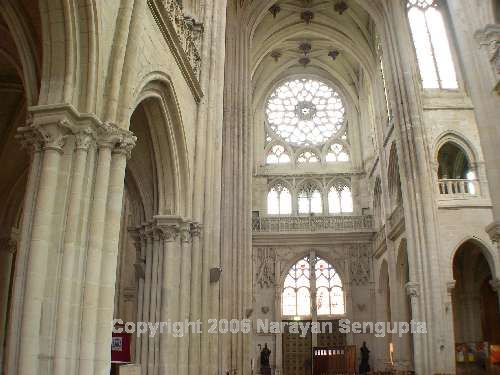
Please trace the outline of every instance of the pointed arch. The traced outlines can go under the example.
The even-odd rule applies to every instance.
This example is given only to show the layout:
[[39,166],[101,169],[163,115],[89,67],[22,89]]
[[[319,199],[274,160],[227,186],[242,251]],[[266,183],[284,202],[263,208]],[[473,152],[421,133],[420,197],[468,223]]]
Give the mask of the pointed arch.
[[168,76],[162,73],[150,73],[143,81],[140,87],[141,89],[136,97],[134,109],[143,104],[150,128],[154,158],[158,180],[157,184],[158,196],[158,213],[190,217],[192,208],[191,201],[192,187],[190,183],[190,168],[184,128],[179,104],[172,84]]

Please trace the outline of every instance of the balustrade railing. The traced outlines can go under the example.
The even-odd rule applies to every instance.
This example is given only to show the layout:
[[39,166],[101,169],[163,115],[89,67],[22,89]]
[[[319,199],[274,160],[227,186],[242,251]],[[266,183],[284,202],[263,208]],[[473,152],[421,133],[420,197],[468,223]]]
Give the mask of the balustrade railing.
[[373,230],[373,217],[366,215],[364,216],[295,216],[265,217],[253,218],[253,232],[349,232],[362,231],[364,232]]
[[448,196],[473,196],[479,194],[479,184],[478,180],[462,179],[440,179],[438,182],[439,192],[441,195]]

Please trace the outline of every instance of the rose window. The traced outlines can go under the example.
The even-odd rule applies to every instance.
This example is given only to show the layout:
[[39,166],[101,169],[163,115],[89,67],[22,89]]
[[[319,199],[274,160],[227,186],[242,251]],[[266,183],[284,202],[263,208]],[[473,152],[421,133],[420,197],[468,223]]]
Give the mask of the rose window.
[[345,110],[339,94],[331,87],[320,81],[311,79],[299,79],[286,82],[277,88],[268,99],[266,110],[266,116],[269,132],[277,138],[296,146],[311,145],[320,145],[337,135],[344,125],[345,119]]

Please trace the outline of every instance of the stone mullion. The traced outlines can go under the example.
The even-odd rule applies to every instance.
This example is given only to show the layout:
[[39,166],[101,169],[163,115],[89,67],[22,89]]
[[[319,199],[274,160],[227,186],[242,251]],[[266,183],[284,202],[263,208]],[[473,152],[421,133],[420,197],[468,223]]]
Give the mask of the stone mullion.
[[[174,322],[178,320],[179,288],[179,275],[178,271],[180,265],[179,260],[180,242],[178,236],[178,227],[175,225],[159,225],[164,237],[163,242],[163,276],[162,285],[161,322]],[[177,374],[177,339],[172,336],[170,332],[165,332],[161,335],[160,342],[160,373]]]
[[[146,246],[145,262],[146,266],[145,269],[144,292],[143,296],[142,315],[143,320],[149,319],[150,300],[151,296],[152,272],[152,264],[153,242],[151,232],[147,231],[145,238]],[[149,350],[149,341],[146,336],[141,338],[142,347],[141,350],[141,359],[140,361],[143,375],[147,375],[149,367],[148,368]]]
[[[181,252],[181,271],[180,288],[181,294],[179,304],[179,317],[180,321],[189,321],[190,315],[189,309],[190,307],[191,258],[192,244],[191,223],[183,223],[180,230]],[[188,373],[190,334],[186,333],[180,340],[178,356],[178,375],[188,375]]]
[[58,299],[57,319],[56,328],[56,340],[54,358],[54,374],[59,375],[66,374],[68,369],[68,351],[70,347],[69,343],[73,338],[70,333],[72,317],[71,316],[71,299],[73,290],[72,285],[75,273],[78,242],[78,234],[81,227],[81,213],[85,172],[90,144],[92,140],[92,135],[88,132],[81,132],[75,136],[76,150],[72,176],[71,187],[64,240],[63,256],[61,271],[61,287]]
[[94,373],[95,344],[97,335],[96,328],[97,312],[99,301],[99,287],[105,224],[106,216],[106,203],[108,195],[113,144],[105,142],[98,145],[98,155],[96,171],[94,183],[93,202],[90,213],[89,234],[86,262],[84,273],[84,288],[81,329],[80,348],[79,373],[89,375]]
[[102,252],[103,256],[101,266],[99,285],[98,315],[96,324],[97,328],[97,337],[95,353],[96,369],[95,373],[106,373],[110,371],[111,328],[110,323],[113,318],[115,289],[116,285],[116,273],[118,258],[121,217],[123,206],[124,185],[125,177],[126,162],[131,150],[135,144],[135,137],[129,136],[121,138],[112,153],[111,168],[108,189],[108,198],[106,204],[106,218]]
[[[24,145],[31,149],[31,161],[24,201],[24,205],[19,244],[17,254],[17,265],[14,271],[10,316],[14,317],[18,317],[22,316],[23,302],[25,290],[25,276],[29,259],[29,248],[31,228],[31,222],[36,205],[36,191],[39,183],[41,166],[43,157],[42,149],[40,143],[28,138]],[[7,333],[7,350],[4,356],[6,374],[17,374],[18,363],[17,360],[19,353],[18,345],[19,341],[19,334],[22,322],[18,319],[12,319],[9,325]]]
[[45,293],[45,287],[49,249],[52,233],[51,225],[55,206],[59,171],[63,150],[65,136],[62,129],[62,122],[48,125],[31,127],[28,131],[37,133],[38,141],[43,143],[43,153],[40,176],[36,198],[36,204],[33,216],[28,266],[26,277],[25,293],[21,329],[21,337],[18,374],[31,375],[38,373],[38,367],[40,348],[40,333],[42,322],[42,306]]

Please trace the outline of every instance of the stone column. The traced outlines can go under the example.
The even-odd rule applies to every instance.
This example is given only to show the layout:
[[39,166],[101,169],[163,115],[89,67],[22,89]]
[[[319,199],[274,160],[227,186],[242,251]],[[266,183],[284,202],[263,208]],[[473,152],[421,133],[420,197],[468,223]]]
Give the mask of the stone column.
[[[145,229],[143,234],[145,242],[145,275],[142,311],[142,315],[143,321],[147,321],[149,317],[151,298],[152,270],[152,265],[153,243],[150,229]],[[149,344],[150,342],[147,336],[141,336],[141,358],[140,362],[143,375],[147,375],[149,368],[148,364],[149,356]]]
[[[201,290],[201,257],[201,245],[200,241],[201,229],[201,225],[195,222],[192,226],[191,269],[190,292],[190,321],[195,321],[201,318],[201,305],[202,301]],[[191,332],[189,342],[189,375],[196,375],[200,373],[200,354],[201,335],[193,332]]]
[[[19,130],[20,137],[35,149],[25,202],[25,207],[20,239],[23,255],[18,264],[15,298],[16,321],[12,323],[20,333],[9,338],[9,374],[65,374],[69,373],[90,374],[106,371],[109,367],[112,313],[113,309],[117,254],[126,158],[136,139],[131,133],[111,124],[104,124],[94,117],[82,116],[69,106],[32,107],[32,124]],[[25,272],[26,278],[24,285],[21,281]]]
[[[140,228],[137,228],[135,236],[135,241],[137,256],[137,260],[135,266],[136,276],[138,280],[137,316],[136,322],[140,322],[144,320],[143,318],[144,284],[146,266],[145,264],[146,248],[144,239],[140,232]],[[142,344],[142,337],[135,336],[135,355],[134,362],[138,364],[141,362]]]
[[18,245],[16,240],[11,236],[0,239],[0,325],[0,343],[2,343],[0,346],[0,369],[3,369],[4,349],[4,345],[6,334],[6,328],[9,322],[9,317],[10,299],[9,295],[11,286],[12,273],[15,262],[16,254]]
[[[179,320],[181,321],[188,322],[190,317],[190,311],[189,313],[190,303],[191,259],[192,241],[191,222],[183,222],[180,227],[181,256],[180,279],[180,289],[179,314]],[[185,331],[185,335],[179,339],[178,351],[178,375],[188,375],[189,352],[190,334]]]
[[86,165],[89,148],[94,140],[90,129],[84,129],[75,135],[75,157],[73,169],[73,179],[70,192],[67,218],[66,231],[64,237],[64,243],[65,251],[63,255],[61,271],[61,289],[59,302],[57,311],[56,336],[59,339],[56,344],[54,363],[54,375],[62,375],[67,373],[67,363],[69,344],[67,338],[71,337],[69,333],[71,326],[71,306],[72,280],[76,271],[77,261],[76,263],[78,240],[79,233],[81,229],[80,222],[81,218],[82,200]]
[[66,137],[68,130],[66,122],[60,121],[55,121],[20,129],[22,135],[29,137],[41,147],[43,153],[38,185],[35,209],[33,214],[30,246],[30,252],[26,277],[25,293],[22,320],[18,374],[29,375],[37,374],[39,370],[40,337],[42,313],[42,307],[44,300],[48,255],[51,242],[53,213],[55,205],[60,164]]
[[[420,294],[420,287],[418,283],[414,282],[408,282],[405,286],[407,296],[410,298],[410,302],[412,311],[412,316],[422,316],[418,312],[420,307],[418,299]],[[418,334],[412,334],[413,346],[413,352],[414,358],[413,356],[415,366],[422,362],[423,348],[422,341],[418,339]]]
[[[162,268],[163,277],[161,285],[162,290],[161,307],[160,314],[162,322],[174,322],[178,321],[178,314],[180,278],[179,272],[180,264],[180,246],[178,218],[162,216],[155,218],[157,227],[161,230],[163,237],[163,263]],[[174,337],[172,333],[168,332],[162,332],[160,339],[160,362],[159,369],[160,373],[173,374],[177,374],[178,339]]]
[[116,281],[116,273],[118,257],[121,217],[124,188],[126,161],[130,156],[131,150],[135,144],[135,137],[121,139],[116,143],[112,153],[110,174],[108,188],[108,195],[106,209],[106,220],[103,240],[102,257],[102,261],[100,266],[99,293],[96,327],[97,331],[95,349],[96,369],[94,373],[101,374],[108,374],[110,369],[111,325],[113,317]]

